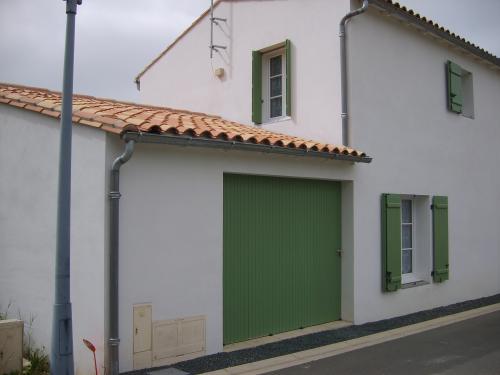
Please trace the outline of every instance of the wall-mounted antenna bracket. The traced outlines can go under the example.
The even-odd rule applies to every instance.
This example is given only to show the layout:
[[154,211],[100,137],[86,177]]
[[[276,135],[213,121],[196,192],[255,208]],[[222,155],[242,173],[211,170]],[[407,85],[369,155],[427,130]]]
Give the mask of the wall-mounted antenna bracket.
[[216,21],[226,22],[227,20],[226,18],[212,17],[211,16],[211,20],[214,24],[218,25],[218,22]]
[[221,49],[225,50],[227,48],[226,46],[218,45],[214,44],[213,37],[213,33],[214,25],[219,25],[218,21],[219,22],[225,22],[228,20],[225,18],[214,17],[213,13],[214,7],[213,0],[211,0],[211,6],[210,11],[211,9],[210,18],[211,27],[210,40],[210,47],[209,45],[210,53],[210,58],[213,58],[213,50],[217,51]]

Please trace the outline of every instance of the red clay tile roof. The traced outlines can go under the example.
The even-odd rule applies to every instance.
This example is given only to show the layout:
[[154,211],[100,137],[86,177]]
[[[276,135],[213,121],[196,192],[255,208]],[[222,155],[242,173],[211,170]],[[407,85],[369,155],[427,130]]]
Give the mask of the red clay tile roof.
[[[390,0],[372,0],[374,4],[385,5],[390,7],[395,10],[403,12],[403,13],[427,24],[436,30],[436,32],[445,34],[454,40],[454,43],[489,61],[498,66],[500,66],[500,58],[454,33],[429,19],[423,16],[421,16],[413,10],[399,4],[398,2]],[[134,82],[138,83],[141,77],[172,48],[207,15],[209,14],[210,9],[207,9],[185,30],[154,59],[135,77]],[[234,0],[216,0],[214,3],[214,7],[225,1],[236,1]]]
[[[194,138],[215,139],[250,144],[267,145],[285,149],[299,149],[327,154],[333,154],[353,157],[359,159],[371,159],[364,153],[348,147],[322,143],[264,130],[260,127],[243,125],[235,122],[228,121],[220,117],[205,114],[160,107],[150,106],[80,95],[74,95],[73,102],[73,123],[99,128],[105,131],[121,135],[128,132],[137,132],[155,134],[166,134],[178,136],[188,136]],[[13,85],[0,83],[0,103],[32,111],[56,118],[60,118],[61,112],[61,94],[44,89]]]

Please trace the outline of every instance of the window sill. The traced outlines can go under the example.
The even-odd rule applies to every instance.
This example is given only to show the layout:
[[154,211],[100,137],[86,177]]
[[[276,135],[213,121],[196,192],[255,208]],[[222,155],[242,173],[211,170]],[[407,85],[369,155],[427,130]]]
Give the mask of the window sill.
[[291,120],[292,118],[289,116],[283,116],[285,117],[281,117],[273,119],[268,120],[259,125],[262,125],[260,126],[267,125],[282,122]]
[[406,289],[430,284],[429,282],[421,280],[417,281],[407,282],[401,285],[401,289]]

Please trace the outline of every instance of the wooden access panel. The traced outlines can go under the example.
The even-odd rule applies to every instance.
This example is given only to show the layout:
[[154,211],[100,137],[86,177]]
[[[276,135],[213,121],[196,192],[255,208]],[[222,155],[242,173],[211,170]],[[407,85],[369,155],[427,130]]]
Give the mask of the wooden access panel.
[[133,310],[133,355],[134,369],[142,369],[151,367],[152,331],[152,306],[149,304],[143,304],[139,305],[134,305]]
[[153,365],[158,366],[165,365],[184,360],[202,355],[205,351],[205,316],[196,316],[187,318],[159,321],[153,322]]

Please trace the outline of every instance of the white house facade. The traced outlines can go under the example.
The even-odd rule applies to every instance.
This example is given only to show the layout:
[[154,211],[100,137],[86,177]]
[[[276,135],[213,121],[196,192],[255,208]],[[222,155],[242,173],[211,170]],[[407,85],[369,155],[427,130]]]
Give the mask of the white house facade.
[[[210,12],[204,14],[136,78],[142,101],[154,105],[137,105],[87,97],[75,97],[75,137],[73,177],[72,263],[75,343],[86,337],[96,341],[102,367],[114,356],[108,352],[110,312],[109,303],[110,252],[119,252],[118,321],[120,372],[158,366],[224,350],[225,345],[338,320],[359,324],[500,293],[500,201],[495,198],[500,184],[495,168],[500,159],[494,150],[500,139],[500,60],[388,0],[359,1],[222,1],[216,2],[214,31],[214,48],[212,60],[207,49],[211,28]],[[59,110],[58,93],[0,84],[0,174],[10,177],[0,184],[2,229],[0,244],[9,261],[0,263],[0,282],[9,286],[0,293],[1,306],[12,297],[22,310],[40,312],[44,325],[50,326],[52,254],[55,227],[45,217],[55,216],[55,148]],[[346,116],[349,146],[339,146],[346,138],[342,123],[341,47],[337,26],[346,13],[364,7],[347,22]],[[38,278],[39,297],[18,288],[29,280],[20,280],[17,271],[29,267]],[[120,197],[118,248],[112,250],[113,215],[106,202]],[[119,169],[119,192],[108,183],[110,167],[128,144]],[[90,371],[87,349],[74,344],[81,375]],[[48,333],[41,326],[36,338],[48,345]],[[23,162],[13,168],[11,155],[22,155]],[[90,314],[98,324],[79,323]],[[41,200],[32,191],[41,191],[51,195]],[[169,109],[184,108],[202,113]]]

